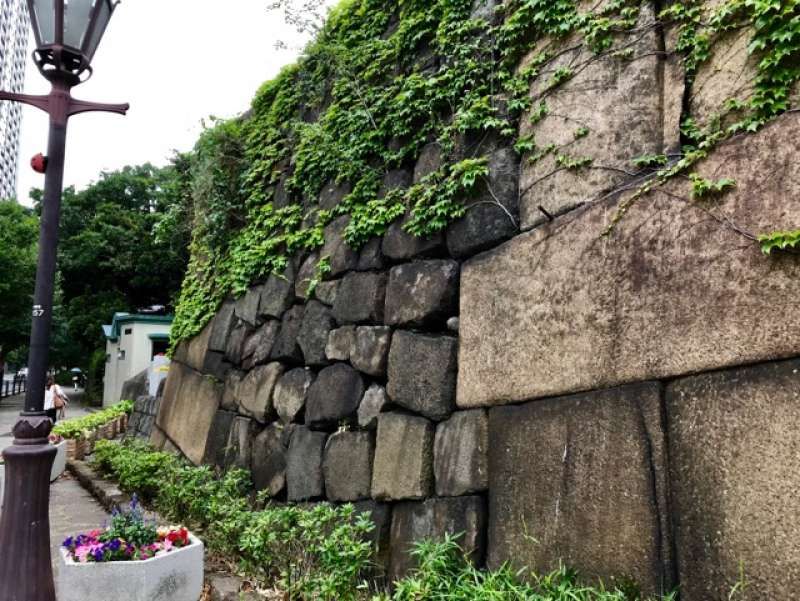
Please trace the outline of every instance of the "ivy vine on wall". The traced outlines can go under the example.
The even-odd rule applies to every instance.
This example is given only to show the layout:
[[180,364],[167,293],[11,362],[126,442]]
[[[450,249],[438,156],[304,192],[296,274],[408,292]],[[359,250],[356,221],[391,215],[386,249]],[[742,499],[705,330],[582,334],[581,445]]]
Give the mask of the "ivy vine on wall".
[[[473,0],[346,0],[333,10],[317,38],[308,46],[300,60],[260,88],[246,117],[213,123],[201,137],[191,158],[195,215],[192,257],[176,312],[173,343],[191,337],[203,328],[227,296],[241,294],[254,282],[272,273],[283,273],[294,253],[321,248],[325,226],[340,215],[350,215],[344,238],[354,248],[385,232],[391,223],[407,213],[404,229],[421,237],[440,231],[467,211],[464,201],[488,175],[487,138],[501,139],[532,161],[553,153],[561,169],[579,170],[592,167],[592,157],[572,156],[555,147],[537,147],[534,137],[517,138],[522,116],[535,122],[548,117],[547,93],[534,104],[529,91],[566,39],[577,40],[597,55],[623,56],[627,48],[617,43],[637,25],[642,0],[609,0],[594,10],[581,10],[576,0],[506,0],[487,18],[473,18]],[[670,3],[661,13],[659,26],[676,28],[689,85],[720,36],[745,25],[753,31],[750,50],[759,57],[753,95],[747,100],[731,100],[711,122],[700,127],[688,118],[683,127],[685,145],[681,156],[671,162],[664,156],[641,157],[635,166],[652,170],[652,176],[618,208],[609,231],[638,197],[676,175],[685,173],[722,141],[738,132],[755,131],[790,107],[791,91],[800,76],[800,21],[797,0],[727,0],[713,9],[700,0]],[[383,177],[389,170],[412,166],[424,147],[433,142],[439,147],[442,165],[410,188],[380,194]],[[340,204],[324,210],[319,204],[320,191],[329,183],[346,184],[349,191]],[[548,73],[547,89],[562,86],[575,75],[568,67]],[[735,183],[696,181],[696,193],[722,193]],[[575,140],[591,134],[586,128],[577,128]],[[324,276],[325,257],[316,276]]]

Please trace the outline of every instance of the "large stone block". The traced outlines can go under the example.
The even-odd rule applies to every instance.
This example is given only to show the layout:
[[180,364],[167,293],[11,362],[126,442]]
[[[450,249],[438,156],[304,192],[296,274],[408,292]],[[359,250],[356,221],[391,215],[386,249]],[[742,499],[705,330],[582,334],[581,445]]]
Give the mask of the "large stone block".
[[[636,27],[621,42],[631,54],[630,58],[609,53],[599,57],[585,44],[576,44],[574,39],[564,40],[562,52],[543,69],[532,89],[533,109],[538,110],[543,101],[549,114],[540,120],[522,119],[521,135],[534,135],[538,152],[552,144],[557,149],[534,161],[529,161],[530,156],[523,157],[521,180],[521,226],[526,230],[547,220],[540,207],[555,216],[582,204],[594,201],[630,178],[635,170],[631,161],[638,156],[660,154],[665,151],[665,129],[670,126],[672,137],[677,135],[679,123],[664,123],[664,105],[671,102],[680,105],[684,89],[663,89],[662,41],[657,26],[653,3],[644,3]],[[560,156],[568,159],[591,158],[591,166],[581,169],[565,168],[559,160]],[[554,88],[551,82],[561,68],[572,70],[572,77]],[[582,137],[575,135],[579,128],[588,128],[588,134]],[[537,47],[532,54],[542,52]]]
[[444,497],[449,496],[459,496],[483,491],[488,488],[488,414],[481,409],[454,413],[448,420],[437,425],[434,449],[434,470],[437,495]]
[[357,516],[366,514],[376,527],[367,535],[367,539],[372,544],[375,550],[374,560],[376,572],[376,577],[385,577],[388,571],[390,554],[390,541],[392,514],[391,505],[372,501],[361,501],[353,503]]
[[141,396],[148,394],[148,383],[149,381],[148,370],[144,370],[131,378],[125,381],[122,386],[120,400],[134,400]]
[[454,409],[457,366],[457,342],[455,338],[443,336],[432,336],[401,331],[397,331],[393,336],[388,365],[388,394],[394,403],[435,420],[445,419]]
[[707,374],[676,381],[667,388],[668,435],[676,552],[681,584],[681,598],[690,601],[727,601],[729,592],[743,568],[747,583],[746,598],[785,601],[796,598],[800,575],[800,448],[800,361],[794,360]]
[[325,352],[328,359],[332,361],[348,361],[350,358],[351,350],[355,343],[355,326],[346,326],[333,330],[331,330]]
[[459,544],[474,563],[480,567],[484,559],[486,544],[486,511],[484,498],[474,496],[444,499],[432,499],[422,502],[406,502],[397,504],[393,512],[390,543],[391,553],[389,576],[391,582],[406,576],[417,564],[411,553],[414,543],[425,540],[441,540],[447,535],[453,536],[460,535]]
[[319,205],[322,210],[334,210],[344,198],[351,193],[352,188],[348,182],[337,182],[331,179],[322,189],[319,196]]
[[213,322],[207,325],[200,333],[189,341],[180,344],[173,359],[184,363],[193,369],[199,372],[205,372],[206,357],[209,352],[209,344],[213,328]]
[[349,223],[350,219],[349,215],[342,215],[326,226],[324,232],[324,245],[320,254],[321,257],[328,257],[330,262],[330,270],[329,277],[335,278],[346,272],[357,268],[359,259],[359,253],[348,245],[344,237],[345,230]]
[[307,300],[311,283],[316,279],[320,257],[318,252],[314,252],[301,263],[295,282],[295,295],[297,299],[303,300]]
[[238,412],[239,396],[239,386],[246,376],[244,372],[236,370],[232,370],[227,373],[224,383],[223,394],[221,406],[225,411]]
[[255,489],[259,491],[265,490],[269,492],[271,498],[277,497],[286,487],[287,449],[283,442],[284,435],[283,428],[277,424],[270,424],[253,441],[251,470]]
[[286,311],[281,321],[281,325],[271,353],[271,359],[293,362],[298,362],[302,361],[303,355],[297,341],[302,326],[305,309],[304,305],[297,305]]
[[297,339],[307,365],[319,366],[329,364],[325,352],[329,335],[335,325],[330,308],[317,301],[313,300],[307,303],[302,325]]
[[365,387],[361,375],[350,366],[342,363],[338,363],[322,370],[308,391],[305,420],[306,424],[316,428],[334,427],[344,420],[353,421],[359,404],[363,396]]
[[386,408],[390,406],[390,402],[387,394],[385,388],[377,384],[373,384],[365,393],[359,406],[358,411],[358,423],[359,427],[371,430],[377,429],[377,421],[379,416]]
[[212,324],[208,347],[211,350],[217,352],[226,352],[228,338],[233,327],[235,318],[234,311],[235,302],[231,301],[227,301],[221,307],[213,319]]
[[434,424],[425,418],[398,413],[382,413],[378,419],[377,439],[372,482],[372,498],[379,500],[423,499],[433,492],[433,458]]
[[324,455],[323,467],[326,495],[329,500],[335,502],[350,502],[369,499],[371,491],[372,469],[375,449],[374,434],[367,432],[339,432],[330,436],[327,442]]
[[407,215],[391,224],[384,235],[381,248],[383,255],[395,261],[405,260],[422,256],[435,256],[441,254],[444,244],[444,237],[440,232],[429,237],[417,237],[405,231],[403,227],[409,220],[411,216]]
[[305,427],[297,426],[292,433],[287,458],[287,485],[289,501],[306,501],[319,498],[324,495],[324,481],[322,469],[323,454],[326,440],[328,435],[323,432],[315,432]]
[[446,235],[448,249],[451,255],[458,258],[468,257],[492,247],[516,234],[519,230],[519,160],[516,152],[511,148],[501,148],[491,153],[489,160],[489,174],[488,181],[480,185],[478,195],[467,200],[467,213],[448,227]]
[[666,455],[660,384],[649,383],[490,410],[489,436],[489,565],[495,568],[508,561],[517,568],[526,567],[543,574],[563,564],[577,569],[586,580],[622,578],[635,580],[646,595],[670,593],[674,584],[666,490]]
[[314,297],[324,304],[332,307],[335,303],[340,283],[340,280],[332,280],[330,281],[320,282],[317,286],[314,292]]
[[385,262],[381,248],[382,244],[382,237],[374,237],[367,242],[360,250],[359,259],[357,268],[359,271],[382,270],[385,266]]
[[287,424],[297,421],[303,413],[309,388],[313,382],[315,377],[314,373],[306,368],[296,368],[286,373],[278,380],[273,395],[274,408],[283,423]]
[[278,379],[283,375],[284,369],[283,365],[279,363],[272,363],[265,366],[258,367],[249,372],[238,387],[238,408],[240,413],[246,416],[251,417],[262,423],[266,423],[273,412],[273,392]]
[[257,426],[255,421],[244,417],[235,417],[232,422],[230,428],[229,437],[227,443],[224,464],[226,468],[236,468],[245,470],[249,470],[251,466],[253,446],[253,441],[257,434]]
[[259,312],[262,289],[259,285],[248,289],[246,293],[235,302],[235,316],[246,322],[250,327],[256,327]]
[[248,324],[241,320],[237,320],[231,331],[226,343],[225,356],[225,360],[234,366],[241,366],[244,357],[245,343],[252,330]]
[[464,264],[462,271],[458,405],[464,407],[521,401],[651,379],[669,378],[734,365],[800,355],[800,320],[786,320],[787,313],[796,310],[800,291],[800,262],[787,255],[764,258],[757,245],[739,232],[767,232],[800,226],[800,205],[792,200],[800,191],[800,164],[787,153],[775,155],[774,148],[796,148],[800,134],[800,114],[785,115],[756,134],[736,138],[718,148],[696,171],[705,178],[735,177],[737,186],[710,205],[691,201],[691,184],[682,179],[639,199],[630,208],[609,237],[600,237],[616,209],[617,199],[610,199],[519,237]]
[[280,327],[280,322],[275,320],[270,320],[265,323],[249,336],[244,345],[242,354],[243,368],[248,370],[255,366],[264,364],[269,360],[273,348],[277,339]]
[[375,377],[385,376],[389,349],[392,336],[392,328],[383,326],[361,326],[356,329],[350,356],[350,361],[355,368],[362,372]]
[[294,284],[291,269],[289,269],[282,275],[271,275],[261,289],[261,294],[259,308],[259,316],[276,319],[281,319],[285,311],[291,307],[294,299]]
[[459,264],[454,261],[442,260],[416,262],[397,266],[391,270],[386,295],[386,323],[390,325],[402,325],[412,327],[432,326],[442,323],[458,311]]
[[226,455],[231,431],[231,427],[236,414],[228,411],[221,410],[216,412],[208,434],[203,460],[203,464],[219,467],[224,467],[226,463]]
[[383,273],[363,272],[353,272],[348,274],[342,279],[333,310],[333,315],[339,324],[351,324],[369,322],[381,322],[383,318],[386,293],[387,275]]
[[156,423],[158,427],[178,446],[183,454],[194,464],[200,464],[204,458],[206,444],[213,421],[219,408],[222,395],[222,385],[177,362],[173,362],[170,369]]

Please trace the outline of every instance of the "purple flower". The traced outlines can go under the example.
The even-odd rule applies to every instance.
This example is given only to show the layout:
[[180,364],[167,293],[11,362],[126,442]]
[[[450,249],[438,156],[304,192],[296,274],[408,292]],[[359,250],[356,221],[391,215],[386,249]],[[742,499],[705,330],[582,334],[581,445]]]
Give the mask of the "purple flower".
[[115,538],[108,542],[106,546],[107,549],[113,552],[115,552],[119,550],[121,546],[120,540]]
[[63,541],[62,546],[68,548],[73,548],[75,542],[73,537],[68,537]]
[[101,547],[92,552],[92,556],[96,562],[102,562],[104,558],[104,553]]

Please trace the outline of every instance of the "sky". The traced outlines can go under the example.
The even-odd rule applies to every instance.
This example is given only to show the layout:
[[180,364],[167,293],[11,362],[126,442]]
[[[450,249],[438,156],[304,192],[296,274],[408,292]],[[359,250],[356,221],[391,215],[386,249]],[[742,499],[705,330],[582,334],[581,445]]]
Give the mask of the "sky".
[[[73,96],[89,101],[132,104],[127,117],[99,112],[74,116],[70,121],[67,140],[65,184],[82,188],[96,180],[101,172],[141,163],[166,164],[174,149],[185,151],[191,149],[202,128],[201,121],[209,116],[230,117],[245,112],[260,85],[277,74],[282,66],[294,61],[305,39],[285,23],[281,13],[268,11],[271,0],[124,0],[117,9],[93,61],[94,75],[90,81],[73,89]],[[44,177],[32,171],[29,165],[30,158],[40,152],[47,153],[48,115],[26,105],[23,113],[18,181],[18,200],[30,205],[29,190],[43,187]],[[28,94],[47,94],[49,87],[29,58],[25,89]],[[286,42],[291,50],[276,50],[273,45],[279,40]],[[31,34],[30,51],[35,42]]]

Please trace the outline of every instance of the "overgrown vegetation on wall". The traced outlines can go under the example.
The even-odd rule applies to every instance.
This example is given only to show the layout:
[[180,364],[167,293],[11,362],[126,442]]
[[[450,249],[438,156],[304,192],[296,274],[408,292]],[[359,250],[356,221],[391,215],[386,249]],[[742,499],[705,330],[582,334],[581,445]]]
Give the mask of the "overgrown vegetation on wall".
[[[563,147],[538,147],[534,137],[516,139],[522,117],[537,121],[548,117],[547,92],[567,82],[575,73],[567,66],[548,74],[544,93],[533,103],[530,90],[547,66],[563,52],[562,41],[586,46],[597,55],[630,58],[631,48],[621,40],[636,29],[643,1],[611,0],[592,10],[573,0],[510,0],[493,9],[494,3],[468,0],[346,0],[331,13],[326,25],[298,62],[261,88],[247,117],[217,123],[203,134],[191,159],[191,191],[194,201],[194,229],[189,270],[184,282],[172,335],[176,342],[200,332],[226,296],[242,294],[251,283],[271,273],[281,273],[295,253],[316,249],[323,244],[323,227],[339,214],[351,216],[344,238],[355,248],[385,231],[391,222],[408,213],[405,229],[418,237],[436,233],[465,213],[465,199],[487,173],[486,142],[503,137],[531,162],[554,154],[560,168],[578,171],[591,165],[592,157],[572,157]],[[684,146],[680,157],[641,157],[636,165],[644,173],[653,172],[639,191],[621,204],[608,232],[640,195],[689,170],[723,140],[741,132],[755,131],[791,107],[791,92],[800,75],[800,28],[798,1],[730,0],[716,4],[695,0],[670,3],[651,27],[675,30],[689,85],[720,37],[746,26],[753,32],[749,51],[758,57],[753,94],[747,99],[729,99],[714,118],[700,125],[687,115],[683,125]],[[381,181],[387,170],[414,164],[423,146],[436,141],[444,157],[440,167],[409,188],[381,193]],[[322,207],[319,202],[321,189],[331,182],[346,185],[349,192],[335,207]],[[696,181],[696,189],[722,191],[734,183]],[[577,127],[575,138],[591,133]]]

